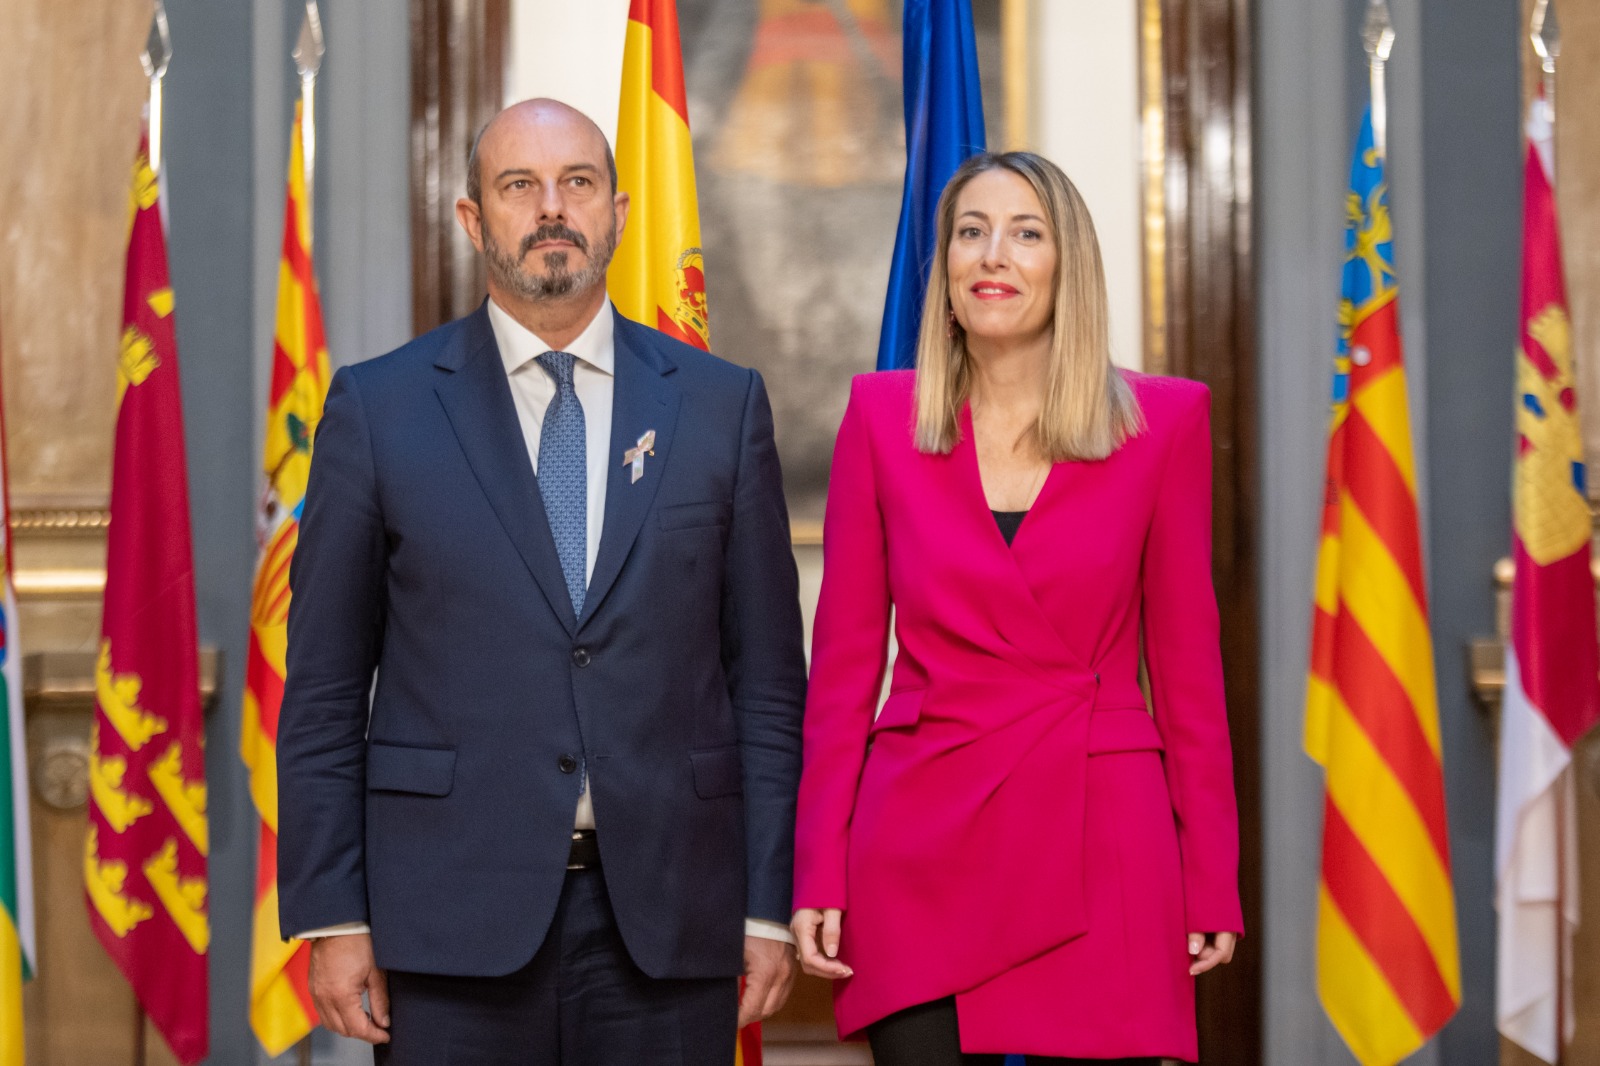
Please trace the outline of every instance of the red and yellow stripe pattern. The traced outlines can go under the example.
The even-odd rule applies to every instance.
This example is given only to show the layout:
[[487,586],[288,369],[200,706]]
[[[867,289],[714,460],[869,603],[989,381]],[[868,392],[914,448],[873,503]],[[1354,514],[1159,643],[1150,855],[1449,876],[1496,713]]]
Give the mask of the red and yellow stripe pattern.
[[610,296],[621,314],[703,349],[709,348],[709,327],[695,178],[675,0],[632,0],[626,34],[616,151],[619,188],[630,195],[629,219],[607,277]]
[[312,443],[329,382],[329,364],[311,250],[310,211],[305,170],[300,109],[297,105],[291,140],[284,236],[280,266],[274,352],[264,448],[265,487],[259,516],[262,547],[252,597],[251,631],[243,707],[241,755],[249,770],[251,792],[261,819],[251,967],[250,1024],[267,1053],[277,1056],[306,1036],[319,1021],[307,987],[308,944],[281,940],[278,915],[276,733],[284,685],[290,565],[298,537],[298,521],[309,473]]
[[1418,1048],[1448,1020],[1461,1002],[1460,975],[1434,668],[1419,532],[1417,493],[1398,320],[1391,231],[1382,158],[1373,147],[1370,116],[1357,147],[1348,205],[1347,254],[1316,587],[1305,739],[1306,752],[1327,770],[1318,928],[1318,987],[1327,1014],[1362,1066],[1389,1066]]

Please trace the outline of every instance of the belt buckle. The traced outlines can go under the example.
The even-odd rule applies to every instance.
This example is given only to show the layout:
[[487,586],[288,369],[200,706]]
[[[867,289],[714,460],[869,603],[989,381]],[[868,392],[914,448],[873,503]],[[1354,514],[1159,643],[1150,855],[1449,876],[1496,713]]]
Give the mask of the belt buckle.
[[575,830],[571,832],[569,850],[569,860],[565,867],[569,871],[587,869],[598,863],[587,861],[572,862],[572,852],[579,845],[586,842],[593,847],[595,838],[592,830]]

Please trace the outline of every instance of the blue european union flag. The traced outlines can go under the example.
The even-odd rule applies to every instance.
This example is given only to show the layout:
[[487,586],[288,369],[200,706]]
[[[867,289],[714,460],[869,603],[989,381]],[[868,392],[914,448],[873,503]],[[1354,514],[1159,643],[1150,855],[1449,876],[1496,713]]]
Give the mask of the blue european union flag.
[[935,208],[942,189],[961,162],[985,148],[982,100],[971,11],[967,0],[907,0],[904,10],[904,102],[908,155],[902,206],[888,288],[877,362],[878,370],[912,367],[936,232]]

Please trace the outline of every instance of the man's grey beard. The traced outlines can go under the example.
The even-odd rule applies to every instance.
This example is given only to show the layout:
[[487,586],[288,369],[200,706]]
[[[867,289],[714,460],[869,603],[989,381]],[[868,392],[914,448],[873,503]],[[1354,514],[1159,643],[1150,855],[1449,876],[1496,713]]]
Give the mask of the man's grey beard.
[[577,231],[556,223],[546,224],[523,238],[515,255],[497,242],[485,221],[482,229],[485,256],[489,272],[498,285],[523,298],[534,301],[559,298],[603,284],[606,272],[617,246],[617,229],[614,221],[608,232],[589,256],[586,267],[576,271],[567,270],[568,254],[565,250],[555,250],[544,253],[545,275],[533,273],[523,266],[523,260],[536,244],[546,240],[557,239],[571,241],[581,251],[589,252],[589,242]]

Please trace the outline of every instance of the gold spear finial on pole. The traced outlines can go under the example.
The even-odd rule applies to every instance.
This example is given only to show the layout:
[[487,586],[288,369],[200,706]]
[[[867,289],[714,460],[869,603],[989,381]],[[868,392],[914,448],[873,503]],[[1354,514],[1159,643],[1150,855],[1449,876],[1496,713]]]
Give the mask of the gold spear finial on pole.
[[1385,69],[1395,38],[1392,20],[1386,0],[1370,0],[1361,33],[1363,44],[1369,58],[1370,92],[1374,145],[1380,157],[1386,158],[1386,108]]
[[150,84],[148,101],[149,161],[153,172],[159,174],[162,160],[161,146],[162,124],[162,85],[172,55],[171,40],[163,0],[156,0],[146,44],[141,54],[141,62]]
[[1560,54],[1560,30],[1554,0],[1537,0],[1531,17],[1530,36],[1534,50],[1541,62],[1542,86],[1549,115],[1553,123],[1555,101],[1555,85],[1556,62]]
[[307,222],[309,235],[312,219],[312,191],[315,168],[315,83],[325,51],[324,39],[316,0],[306,0],[304,17],[296,45],[292,53],[302,84],[302,139],[305,175]]

